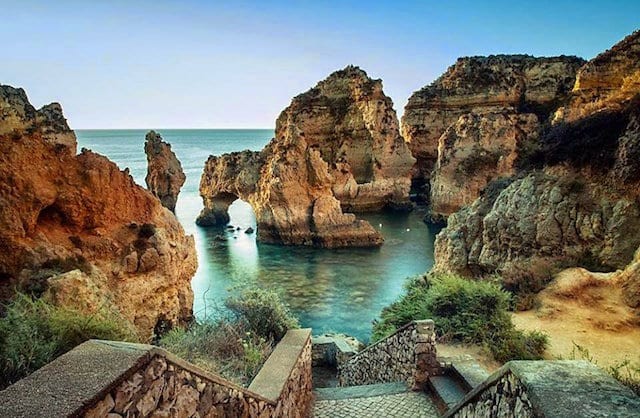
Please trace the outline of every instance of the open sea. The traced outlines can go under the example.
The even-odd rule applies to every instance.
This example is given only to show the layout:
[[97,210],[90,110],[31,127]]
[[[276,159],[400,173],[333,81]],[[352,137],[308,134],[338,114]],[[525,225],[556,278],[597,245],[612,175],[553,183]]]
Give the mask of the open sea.
[[[244,229],[257,226],[251,206],[239,199],[230,208],[231,225],[241,227],[240,231],[222,231],[227,240],[214,239],[220,234],[220,229],[198,227],[194,222],[203,205],[197,189],[207,156],[248,149],[257,151],[263,148],[273,136],[273,130],[234,130],[222,129],[176,130],[157,130],[170,145],[180,160],[187,179],[178,199],[176,214],[187,233],[194,235],[198,254],[199,268],[191,283],[195,294],[194,311],[197,318],[203,319],[231,293],[248,283],[278,291],[300,320],[302,327],[313,327],[313,334],[340,332],[354,336],[364,342],[369,340],[372,322],[379,314],[381,309],[402,295],[405,278],[426,272],[433,265],[433,244],[436,230],[422,222],[423,213],[416,211],[408,214],[388,213],[367,214],[359,217],[367,220],[385,236],[385,243],[380,249],[319,249],[281,246],[257,243],[255,234],[245,234]],[[145,186],[146,158],[144,151],[144,138],[147,130],[76,130],[79,148],[84,147],[106,156],[122,169],[128,167],[137,184]]]

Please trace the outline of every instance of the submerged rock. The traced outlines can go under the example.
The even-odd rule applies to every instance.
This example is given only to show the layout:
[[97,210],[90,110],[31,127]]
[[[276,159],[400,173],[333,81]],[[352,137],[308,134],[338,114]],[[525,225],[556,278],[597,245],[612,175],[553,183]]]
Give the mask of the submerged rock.
[[174,212],[180,190],[186,181],[186,177],[182,169],[181,163],[171,149],[171,145],[163,141],[160,135],[153,131],[149,131],[145,137],[145,151],[147,158],[147,173],[145,180],[148,188],[155,196],[159,198],[163,206]]
[[164,319],[174,325],[183,324],[191,319],[193,295],[190,285],[197,263],[193,238],[186,235],[175,217],[163,208],[153,195],[135,183],[131,177],[106,158],[85,149],[76,156],[74,133],[67,125],[59,105],[45,106],[44,110],[34,111],[23,90],[0,85],[0,180],[0,282],[43,293],[56,303],[77,307],[90,313],[103,307],[114,308],[134,324],[143,338],[150,337],[157,322]]
[[382,236],[367,223],[344,211],[367,211],[409,204],[410,171],[414,161],[399,131],[397,118],[390,99],[383,94],[381,81],[369,78],[363,70],[351,66],[334,73],[307,92],[294,98],[290,106],[283,111],[276,122],[276,137],[260,152],[245,151],[209,157],[199,186],[205,207],[197,221],[201,225],[225,224],[229,220],[227,211],[230,204],[238,198],[245,200],[253,207],[258,224],[258,239],[263,242],[326,247],[375,246],[382,244]]

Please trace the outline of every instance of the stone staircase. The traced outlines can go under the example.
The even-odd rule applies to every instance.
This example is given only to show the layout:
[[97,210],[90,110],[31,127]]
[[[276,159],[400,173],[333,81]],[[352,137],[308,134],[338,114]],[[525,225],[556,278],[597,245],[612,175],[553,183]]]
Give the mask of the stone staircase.
[[314,377],[314,402],[312,417],[437,417],[461,400],[470,391],[487,377],[488,373],[469,357],[436,358],[434,329],[432,321],[416,321],[399,329],[392,335],[356,353],[342,341],[324,336],[313,339]]
[[439,416],[436,406],[430,397],[424,392],[410,390],[405,383],[385,383],[357,386],[330,388],[318,388],[314,390],[315,402],[312,412],[312,418],[340,418],[401,417],[434,418]]

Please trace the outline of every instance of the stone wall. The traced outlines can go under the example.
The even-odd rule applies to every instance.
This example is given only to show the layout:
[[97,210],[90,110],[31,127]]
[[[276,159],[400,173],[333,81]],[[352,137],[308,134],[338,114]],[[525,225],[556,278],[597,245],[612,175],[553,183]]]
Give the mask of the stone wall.
[[440,368],[436,358],[436,344],[434,324],[430,319],[421,321],[414,321],[397,330],[394,334],[366,348],[339,367],[339,378],[341,386],[350,386],[394,382],[405,382],[414,389],[423,389],[429,375],[440,374]]
[[307,417],[312,400],[311,346],[310,329],[289,330],[276,347],[248,389],[236,385],[217,375],[204,371],[160,348],[148,345],[93,340],[84,343],[25,378],[0,393],[0,416],[23,417],[45,416],[52,417],[157,417]]
[[630,390],[594,364],[584,361],[557,360],[555,361],[512,361],[506,364],[469,393],[456,405],[446,412],[443,418],[502,417],[526,418],[539,417],[553,418],[574,417],[640,417],[640,399]]
[[311,342],[309,330],[295,330],[288,333],[274,351],[248,389],[237,386],[217,376],[206,373],[187,363],[160,353],[156,355],[142,368],[111,391],[84,414],[85,418],[106,417],[110,418],[147,416],[160,417],[238,417],[242,416],[259,417],[306,417],[312,399],[311,360]]
[[507,373],[498,380],[484,390],[474,401],[467,404],[458,410],[452,417],[461,418],[488,417],[534,418],[532,407],[525,390],[518,378],[511,373]]

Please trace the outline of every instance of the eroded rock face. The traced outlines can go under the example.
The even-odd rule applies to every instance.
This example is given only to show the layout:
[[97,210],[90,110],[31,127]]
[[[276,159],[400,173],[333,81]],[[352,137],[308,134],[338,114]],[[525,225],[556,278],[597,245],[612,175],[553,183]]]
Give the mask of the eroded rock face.
[[[431,178],[439,157],[438,153],[440,138],[448,128],[456,124],[460,117],[472,113],[480,116],[506,113],[533,114],[542,122],[548,118],[549,114],[566,101],[575,81],[575,73],[585,61],[575,57],[565,57],[537,58],[524,55],[496,55],[487,57],[471,57],[461,58],[438,79],[431,84],[414,93],[410,98],[402,118],[401,133],[409,143],[412,153],[417,160],[414,172],[414,181],[419,184],[428,184]],[[427,187],[423,192],[429,201],[429,191]]]
[[218,224],[228,222],[227,207],[238,197],[250,203],[256,214],[259,240],[274,243],[328,247],[353,246],[376,246],[382,243],[382,236],[368,224],[343,211],[366,211],[409,206],[410,171],[414,161],[405,142],[399,134],[397,118],[390,99],[383,94],[381,80],[372,80],[358,67],[348,67],[332,74],[309,91],[294,98],[290,106],[283,111],[276,122],[276,136],[260,153],[247,151],[208,158],[200,185],[205,207],[198,220],[199,224]]
[[502,190],[487,190],[485,195],[449,218],[447,227],[437,236],[435,244],[436,269],[453,271],[467,275],[479,275],[496,271],[508,262],[536,257],[578,264],[585,259],[610,268],[623,268],[631,259],[635,250],[640,244],[640,208],[635,200],[608,192],[600,184],[587,182],[582,175],[565,172],[551,174],[533,173],[512,183]]
[[186,178],[181,165],[175,154],[171,149],[171,145],[163,141],[160,135],[153,131],[146,133],[145,142],[145,153],[147,157],[148,168],[145,180],[148,188],[155,196],[159,198],[163,206],[174,212],[180,190],[186,180]]
[[568,105],[561,108],[556,112],[554,122],[571,122],[588,116],[603,110],[620,110],[634,98],[640,90],[640,31],[636,31],[608,50],[600,54],[580,68]]
[[75,133],[69,128],[63,115],[61,106],[57,103],[52,103],[37,110],[30,104],[24,90],[0,84],[0,135],[17,137],[24,132],[32,134],[39,134],[43,140],[57,146],[56,150],[75,153],[77,143]]
[[477,275],[499,271],[509,262],[540,258],[563,265],[594,265],[599,268],[622,269],[632,260],[634,251],[640,243],[640,126],[640,84],[636,83],[639,53],[638,44],[639,35],[635,33],[610,50],[584,65],[565,106],[553,113],[553,119],[538,135],[538,144],[525,153],[520,152],[517,170],[511,179],[493,181],[474,203],[449,217],[449,224],[437,238],[435,248],[436,268],[443,270],[451,270],[470,275]]
[[470,113],[460,117],[457,122],[450,126],[440,138],[438,148],[438,157],[431,181],[431,215],[446,216],[475,201],[489,181],[502,177],[510,177],[517,172],[516,164],[521,151],[535,147],[538,139],[539,123],[536,115],[530,113],[518,114],[515,110],[482,114]]
[[174,215],[164,208],[154,196],[133,182],[131,176],[104,157],[84,149],[75,156],[75,135],[67,126],[59,106],[51,105],[33,113],[23,91],[0,85],[0,108],[5,115],[21,115],[21,126],[15,116],[0,119],[0,248],[0,280],[6,285],[15,285],[45,295],[60,304],[76,306],[89,312],[106,307],[114,307],[134,324],[143,338],[149,337],[159,319],[173,324],[183,323],[191,318],[193,294],[189,284],[197,265],[193,238],[186,235]]

